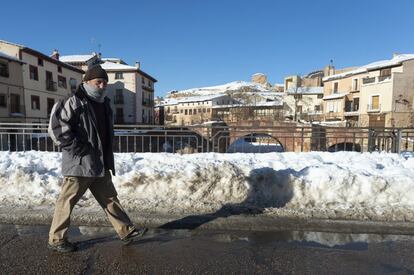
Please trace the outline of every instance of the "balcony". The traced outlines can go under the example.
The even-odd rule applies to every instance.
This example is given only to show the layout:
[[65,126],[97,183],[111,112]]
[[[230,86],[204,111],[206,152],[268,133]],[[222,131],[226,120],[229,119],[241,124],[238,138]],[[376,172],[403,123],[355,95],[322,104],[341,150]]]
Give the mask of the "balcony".
[[373,77],[364,77],[366,78],[362,78],[362,83],[365,84],[370,84],[375,83],[375,79],[377,78]]
[[367,107],[367,112],[373,113],[377,113],[381,112],[381,104],[377,104],[373,105],[374,104],[368,104]]
[[124,104],[124,98],[121,94],[121,97],[120,95],[116,95],[114,99],[114,104]]
[[148,107],[153,107],[154,105],[154,100],[148,99],[142,99],[142,105]]
[[386,81],[391,79],[391,75],[385,75],[383,76],[379,76],[378,81],[381,82]]
[[154,89],[151,87],[146,85],[142,85],[142,89],[149,92],[154,92]]
[[13,117],[23,117],[25,113],[25,106],[23,105],[10,105],[10,116]]
[[46,80],[46,90],[51,91],[57,91],[57,83],[51,80]]

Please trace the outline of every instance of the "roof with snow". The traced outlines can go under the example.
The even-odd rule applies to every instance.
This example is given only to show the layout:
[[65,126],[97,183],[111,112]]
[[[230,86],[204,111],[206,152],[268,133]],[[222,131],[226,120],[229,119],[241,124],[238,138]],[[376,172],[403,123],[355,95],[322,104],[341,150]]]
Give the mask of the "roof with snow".
[[370,71],[375,70],[386,67],[396,66],[401,64],[402,62],[414,59],[414,54],[401,54],[394,56],[392,59],[388,60],[384,60],[373,62],[363,66],[359,67],[356,69],[352,70],[342,73],[329,76],[323,78],[323,81],[327,81],[331,80],[338,79]]
[[104,69],[108,71],[138,71],[138,68],[136,67],[122,64],[110,62],[111,61],[106,61],[100,66]]
[[5,53],[0,51],[0,58],[3,58],[11,61],[15,61],[23,64],[25,62],[23,62],[19,59],[15,57],[9,55]]
[[89,61],[91,59],[97,55],[91,54],[87,54],[89,55],[72,55],[60,56],[59,59],[60,61],[65,62],[78,62],[80,63]]
[[207,101],[224,97],[229,95],[223,94],[215,94],[217,95],[198,96],[185,97],[175,98],[166,98],[160,105],[166,106],[169,105],[174,105],[182,103],[195,102],[200,102]]
[[288,94],[295,94],[312,95],[323,94],[324,92],[324,88],[322,87],[300,87],[296,88],[290,88],[285,92]]
[[324,100],[335,99],[342,98],[349,94],[348,92],[343,92],[345,93],[336,93],[329,95],[323,97]]
[[7,41],[3,40],[0,40],[0,43],[8,44],[19,48],[20,51],[23,51],[29,54],[34,56],[39,57],[47,61],[66,68],[67,69],[78,72],[83,74],[85,72],[84,71],[80,69],[62,61],[51,57],[43,53],[28,47],[22,45]]
[[[111,61],[105,61],[104,63],[100,64],[103,69],[109,72],[119,72],[117,71],[126,72],[137,72],[142,75],[150,79],[154,82],[158,82],[157,81],[155,78],[136,67],[124,64],[115,63]],[[105,58],[104,58],[100,60],[110,60]],[[110,58],[113,60],[116,58]],[[117,60],[121,60],[122,61],[121,59],[117,59]]]
[[101,58],[101,60],[105,61],[114,62],[112,63],[116,62],[114,63],[118,62],[122,64],[126,64],[125,63],[122,59],[118,58]]

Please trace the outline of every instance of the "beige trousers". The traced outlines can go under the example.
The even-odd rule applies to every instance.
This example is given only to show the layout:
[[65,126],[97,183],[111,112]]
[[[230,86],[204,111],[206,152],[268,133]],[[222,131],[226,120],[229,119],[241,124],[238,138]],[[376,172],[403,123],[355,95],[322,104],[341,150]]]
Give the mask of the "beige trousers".
[[67,236],[67,231],[70,225],[70,216],[74,207],[86,191],[88,187],[95,198],[104,210],[110,222],[121,239],[126,236],[135,229],[131,221],[125,211],[122,207],[117,197],[117,193],[111,179],[111,175],[108,171],[103,178],[101,177],[90,178],[86,177],[64,177],[64,179],[61,192],[57,201],[53,218],[49,234],[49,244],[57,244],[66,241]]

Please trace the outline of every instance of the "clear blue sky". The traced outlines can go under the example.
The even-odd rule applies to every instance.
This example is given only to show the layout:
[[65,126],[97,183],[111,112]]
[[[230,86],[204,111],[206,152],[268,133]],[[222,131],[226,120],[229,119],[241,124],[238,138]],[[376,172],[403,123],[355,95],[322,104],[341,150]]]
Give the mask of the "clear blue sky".
[[330,1],[224,0],[188,0],[90,1],[84,0],[56,1],[6,1],[1,3],[3,26],[0,30],[0,39],[22,44],[48,54],[56,47],[62,55],[85,54],[98,50],[98,43],[104,57],[120,57],[131,65],[137,60],[141,61],[142,69],[157,79],[156,95],[164,95],[167,91],[222,84],[238,80],[249,81],[253,73],[260,72],[265,73],[270,83],[281,83],[286,75],[305,74],[323,67],[332,59],[337,68],[362,65],[378,60],[391,58],[392,53],[414,53],[414,0],[396,0],[392,1],[378,0],[367,1],[359,0]]

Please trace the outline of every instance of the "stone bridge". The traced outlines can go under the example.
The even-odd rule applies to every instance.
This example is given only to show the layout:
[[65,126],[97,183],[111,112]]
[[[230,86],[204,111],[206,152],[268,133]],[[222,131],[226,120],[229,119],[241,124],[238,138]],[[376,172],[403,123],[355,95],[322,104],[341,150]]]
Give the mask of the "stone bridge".
[[[255,135],[260,134],[268,136],[275,140],[274,142],[280,144],[286,152],[332,151],[338,151],[342,150],[351,151],[369,151],[378,148],[384,150],[390,150],[395,145],[392,133],[384,131],[376,132],[366,128],[329,127],[312,124],[314,125],[291,122],[256,120],[257,121],[239,121],[236,123],[228,123],[213,127],[211,135],[212,145],[212,149],[216,152],[226,152],[228,147],[238,139]],[[205,132],[198,133],[205,137]]]

